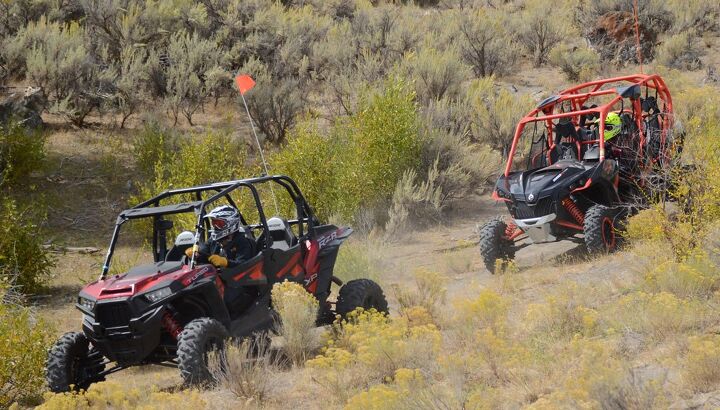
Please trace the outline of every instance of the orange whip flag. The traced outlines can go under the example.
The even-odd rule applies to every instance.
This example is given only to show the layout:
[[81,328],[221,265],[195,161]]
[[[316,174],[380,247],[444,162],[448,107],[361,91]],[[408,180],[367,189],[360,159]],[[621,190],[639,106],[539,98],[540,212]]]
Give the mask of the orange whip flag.
[[235,82],[238,89],[240,93],[244,96],[246,92],[250,91],[256,84],[254,80],[248,75],[240,74],[235,77]]
[[[244,95],[254,87],[256,83],[249,75],[243,74],[238,74],[235,78],[235,83],[241,95],[242,100],[251,125],[252,131],[256,141],[259,151],[265,172],[265,175],[269,175],[267,164],[253,121],[246,101]],[[271,183],[270,188],[274,203],[276,212],[279,214],[279,209],[272,185]]]

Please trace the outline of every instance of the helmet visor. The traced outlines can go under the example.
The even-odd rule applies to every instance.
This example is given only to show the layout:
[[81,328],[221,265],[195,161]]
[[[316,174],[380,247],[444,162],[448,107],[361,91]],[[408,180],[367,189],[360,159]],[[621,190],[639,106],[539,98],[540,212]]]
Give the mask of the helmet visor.
[[225,228],[227,224],[225,220],[221,219],[214,218],[210,218],[210,222],[213,229],[221,230]]

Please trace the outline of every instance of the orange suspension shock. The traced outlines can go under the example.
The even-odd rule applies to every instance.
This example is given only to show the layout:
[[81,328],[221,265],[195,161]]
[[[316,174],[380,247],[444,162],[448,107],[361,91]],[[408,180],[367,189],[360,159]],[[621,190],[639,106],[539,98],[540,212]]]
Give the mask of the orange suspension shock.
[[567,211],[576,221],[580,225],[584,225],[584,214],[575,203],[575,202],[568,197],[562,200],[561,203]]
[[509,238],[510,237],[514,234],[518,226],[513,223],[511,221],[509,224],[508,222],[505,231],[505,236]]
[[511,240],[511,241],[523,234],[523,232],[515,223],[511,222],[507,222],[506,228],[504,234],[504,239]]
[[169,312],[166,311],[162,318],[161,322],[166,331],[175,339],[176,339],[183,329],[182,328]]

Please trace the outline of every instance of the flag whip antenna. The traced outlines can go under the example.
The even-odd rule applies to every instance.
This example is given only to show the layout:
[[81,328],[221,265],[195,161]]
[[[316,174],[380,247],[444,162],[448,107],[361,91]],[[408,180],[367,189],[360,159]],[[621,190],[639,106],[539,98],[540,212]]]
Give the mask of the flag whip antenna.
[[[270,175],[268,169],[266,160],[256,130],[254,126],[254,122],[251,115],[244,95],[254,87],[256,83],[249,75],[240,74],[235,77],[235,82],[241,96],[245,110],[249,119],[252,131],[258,148],[265,173],[268,177]],[[270,189],[274,204],[275,207],[276,215],[279,215],[279,209],[277,200],[273,188],[272,184],[270,184]]]

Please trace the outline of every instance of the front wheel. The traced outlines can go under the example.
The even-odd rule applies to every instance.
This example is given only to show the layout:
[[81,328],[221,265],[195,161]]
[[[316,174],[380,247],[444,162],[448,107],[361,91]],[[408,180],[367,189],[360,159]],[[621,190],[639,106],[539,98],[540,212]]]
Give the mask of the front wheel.
[[621,228],[625,213],[616,209],[601,205],[594,205],[585,213],[584,224],[584,238],[587,249],[590,254],[597,254],[613,252],[617,249],[622,239],[620,233]]
[[83,333],[77,332],[69,332],[60,337],[49,351],[46,367],[46,378],[50,391],[57,393],[75,390],[87,389],[92,383],[105,380],[101,373],[105,370],[104,359],[98,351],[90,347],[89,342]]
[[388,304],[381,287],[375,282],[369,279],[356,279],[348,282],[340,288],[339,294],[336,305],[336,313],[344,317],[349,313],[360,307],[367,310],[373,308],[382,313],[388,313]]
[[496,261],[499,259],[505,261],[514,259],[515,255],[515,248],[512,240],[508,239],[506,233],[507,229],[507,225],[502,219],[494,219],[489,221],[479,229],[478,233],[480,238],[479,245],[484,264],[489,272],[494,274],[496,269]]
[[208,354],[214,351],[222,354],[228,334],[227,330],[219,321],[209,318],[201,318],[190,321],[184,328],[178,337],[177,346],[177,354],[178,366],[182,379],[186,385],[191,385],[206,384],[212,382],[212,376],[208,367]]

